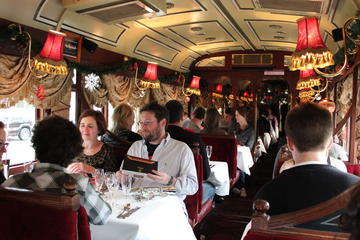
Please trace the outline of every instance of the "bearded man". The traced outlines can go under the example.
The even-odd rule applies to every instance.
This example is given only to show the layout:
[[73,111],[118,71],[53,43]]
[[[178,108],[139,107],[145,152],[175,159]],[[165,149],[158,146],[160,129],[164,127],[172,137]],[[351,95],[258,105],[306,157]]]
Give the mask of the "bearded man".
[[196,193],[198,189],[197,177],[193,154],[190,148],[183,142],[173,139],[166,131],[166,126],[168,122],[168,112],[166,108],[156,103],[151,103],[144,106],[140,109],[140,119],[139,124],[141,127],[140,133],[144,139],[134,142],[128,151],[128,155],[143,158],[150,159],[158,162],[158,170],[147,174],[142,181],[141,186],[174,186],[176,189],[176,193],[180,199],[184,200],[187,195],[192,195]]

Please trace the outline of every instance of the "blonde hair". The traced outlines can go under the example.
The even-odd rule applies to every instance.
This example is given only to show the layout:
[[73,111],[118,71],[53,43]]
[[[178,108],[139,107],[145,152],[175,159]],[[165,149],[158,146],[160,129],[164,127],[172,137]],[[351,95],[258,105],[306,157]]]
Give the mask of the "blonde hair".
[[132,107],[129,105],[124,103],[119,105],[114,109],[112,117],[113,123],[112,132],[115,132],[120,129],[126,129],[130,130],[131,126],[128,126],[128,121],[127,121],[130,117],[134,117],[134,113]]

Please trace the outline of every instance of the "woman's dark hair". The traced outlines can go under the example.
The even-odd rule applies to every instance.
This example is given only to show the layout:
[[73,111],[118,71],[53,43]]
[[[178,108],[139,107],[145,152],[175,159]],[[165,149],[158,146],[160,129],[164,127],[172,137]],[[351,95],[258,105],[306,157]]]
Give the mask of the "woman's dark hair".
[[63,118],[56,116],[52,116],[41,121],[36,124],[33,131],[33,136],[31,140],[33,147],[35,150],[36,157],[40,162],[44,162],[57,164],[66,167],[70,163],[72,159],[79,155],[83,151],[82,143],[82,139],[81,134],[77,127],[71,122]]
[[205,120],[204,122],[206,130],[211,131],[212,131],[219,128],[219,124],[221,117],[218,111],[214,108],[211,108],[206,111]]
[[340,220],[340,227],[344,230],[351,233],[351,238],[350,236],[349,240],[359,240],[360,238],[360,185],[358,184],[356,188],[354,190],[351,195],[350,201],[347,207],[346,212],[341,215]]
[[3,122],[1,120],[0,122],[0,129],[4,129],[5,126]]
[[79,118],[78,122],[78,126],[80,126],[80,124],[81,120],[85,117],[92,117],[95,119],[99,133],[97,134],[100,136],[104,134],[105,134],[106,130],[107,130],[106,126],[106,122],[104,117],[102,113],[99,111],[97,111],[90,109],[83,111]]
[[249,121],[249,108],[247,107],[243,107],[237,106],[236,109],[236,111],[248,121]]

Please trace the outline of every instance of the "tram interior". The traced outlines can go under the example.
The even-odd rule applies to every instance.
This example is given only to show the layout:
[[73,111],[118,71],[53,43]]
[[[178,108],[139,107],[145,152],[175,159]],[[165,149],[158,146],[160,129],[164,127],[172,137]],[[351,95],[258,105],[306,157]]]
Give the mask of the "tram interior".
[[[223,119],[228,108],[235,114],[236,107],[244,106],[249,110],[248,124],[255,129],[255,143],[249,150],[251,164],[247,165],[246,192],[235,192],[231,180],[237,179],[236,156],[227,162],[229,169],[228,181],[230,186],[224,197],[217,195],[209,205],[198,203],[193,217],[189,216],[193,238],[203,240],[240,239],[250,220],[254,223],[253,230],[247,239],[329,239],[349,239],[349,233],[303,229],[297,231],[292,229],[346,207],[351,191],[345,192],[335,200],[307,210],[308,216],[299,210],[297,222],[292,214],[266,218],[266,206],[253,204],[255,195],[262,186],[277,176],[283,162],[290,159],[286,146],[285,120],[287,113],[299,103],[329,101],[333,103],[332,117],[334,142],[343,148],[347,158],[342,160],[350,174],[360,176],[360,79],[359,66],[360,22],[359,18],[360,0],[140,0],[75,0],[2,0],[0,5],[0,120],[4,123],[8,145],[2,155],[2,171],[8,175],[22,174],[36,161],[31,139],[36,123],[52,115],[61,116],[77,125],[82,112],[88,109],[100,111],[104,117],[109,131],[115,126],[112,116],[116,107],[124,102],[133,108],[134,122],[131,127],[131,131],[138,132],[141,126],[139,110],[146,104],[156,102],[162,105],[171,100],[179,101],[190,118],[197,106],[206,109],[215,108]],[[308,67],[312,72],[310,77],[303,75],[309,64],[301,69],[294,67],[294,56],[313,48],[309,44],[300,49],[304,40],[300,36],[302,19],[315,19],[319,33],[317,49],[327,48],[333,57],[332,66]],[[236,153],[236,135],[223,137],[204,136],[205,145],[235,142],[234,148]],[[268,135],[264,134],[264,127],[259,120],[263,116],[268,116],[270,111],[276,120]],[[50,53],[44,54],[45,47],[55,43],[59,36],[61,56]],[[303,36],[310,39],[313,33],[306,32]],[[91,235],[86,233],[81,239],[91,239]],[[222,158],[213,152],[212,159]],[[235,164],[235,169],[230,170],[231,164]],[[52,34],[54,30],[64,34]],[[157,239],[140,237],[135,239]],[[127,153],[121,150],[121,157]]]

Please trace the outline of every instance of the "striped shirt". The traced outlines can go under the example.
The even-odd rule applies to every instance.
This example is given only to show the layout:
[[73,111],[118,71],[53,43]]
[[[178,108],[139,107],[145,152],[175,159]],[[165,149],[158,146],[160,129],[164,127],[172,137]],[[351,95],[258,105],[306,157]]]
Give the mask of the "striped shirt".
[[34,165],[34,170],[30,173],[26,173],[15,175],[5,181],[2,185],[4,187],[14,187],[30,189],[40,191],[57,191],[63,188],[63,184],[70,176],[77,184],[77,192],[80,197],[80,203],[86,210],[89,218],[89,222],[93,224],[100,225],[104,224],[112,211],[110,207],[95,190],[88,178],[78,174],[69,174],[65,173],[65,168],[55,164],[45,163],[39,163]]

